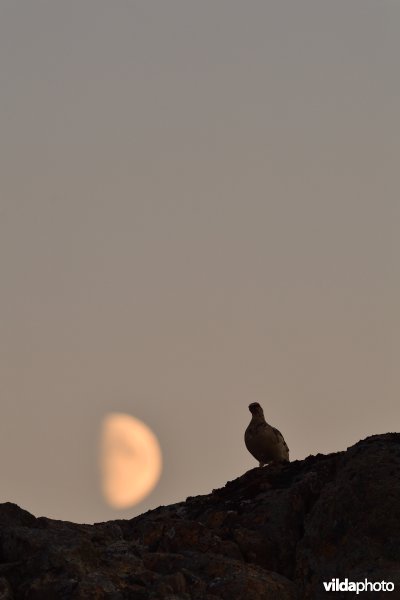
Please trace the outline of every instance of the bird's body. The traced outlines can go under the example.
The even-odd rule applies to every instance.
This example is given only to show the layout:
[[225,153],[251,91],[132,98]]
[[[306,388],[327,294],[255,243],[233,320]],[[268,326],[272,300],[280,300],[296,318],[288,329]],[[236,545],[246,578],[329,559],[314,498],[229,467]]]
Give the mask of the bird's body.
[[260,467],[267,463],[276,462],[284,462],[289,461],[289,449],[280,431],[268,424],[265,420],[262,407],[257,403],[253,403],[249,405],[249,409],[252,414],[252,418],[245,432],[245,444],[248,450],[259,462]]

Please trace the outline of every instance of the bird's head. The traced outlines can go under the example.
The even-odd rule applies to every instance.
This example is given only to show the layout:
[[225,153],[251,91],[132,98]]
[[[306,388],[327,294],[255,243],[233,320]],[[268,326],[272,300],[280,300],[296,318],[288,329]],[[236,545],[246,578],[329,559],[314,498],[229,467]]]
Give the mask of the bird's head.
[[257,416],[264,417],[263,410],[260,404],[256,402],[254,402],[250,404],[248,408],[253,416]]

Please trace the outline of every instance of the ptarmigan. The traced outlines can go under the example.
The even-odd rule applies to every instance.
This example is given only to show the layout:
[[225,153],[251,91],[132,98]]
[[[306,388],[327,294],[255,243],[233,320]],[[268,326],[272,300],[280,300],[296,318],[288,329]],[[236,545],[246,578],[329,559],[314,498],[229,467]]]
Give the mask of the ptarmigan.
[[280,431],[268,424],[265,420],[263,410],[259,403],[254,402],[249,405],[249,409],[252,415],[252,418],[245,432],[245,443],[248,450],[259,462],[259,466],[261,467],[268,463],[275,462],[289,461],[289,449]]

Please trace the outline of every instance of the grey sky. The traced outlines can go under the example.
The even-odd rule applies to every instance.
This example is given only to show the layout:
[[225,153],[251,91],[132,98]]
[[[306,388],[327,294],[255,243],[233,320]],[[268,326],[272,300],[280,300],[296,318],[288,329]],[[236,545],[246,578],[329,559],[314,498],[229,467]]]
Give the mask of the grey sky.
[[[294,1],[145,1],[71,0],[67,2],[3,0],[0,5],[0,390],[1,398],[0,443],[1,501],[14,501],[38,515],[88,522],[133,514],[218,487],[256,464],[243,445],[243,432],[250,418],[247,403],[259,400],[268,419],[285,434],[293,460],[313,453],[340,450],[369,434],[399,429],[399,240],[400,72],[399,3],[385,0]],[[146,422],[159,437],[166,465],[159,486],[147,500],[130,511],[114,512],[100,498],[95,450],[101,420],[108,411],[125,411]]]

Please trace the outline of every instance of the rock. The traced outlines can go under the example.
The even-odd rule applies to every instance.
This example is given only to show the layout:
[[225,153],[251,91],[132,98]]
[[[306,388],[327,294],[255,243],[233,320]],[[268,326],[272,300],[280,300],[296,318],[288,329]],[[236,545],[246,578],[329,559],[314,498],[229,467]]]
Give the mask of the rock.
[[[91,525],[81,525],[34,516],[10,503],[0,504],[0,600],[121,600],[128,599],[211,600],[222,599],[271,600],[318,599],[327,596],[323,584],[335,578],[352,581],[393,582],[396,587],[390,598],[400,598],[400,433],[371,436],[341,453],[311,456],[302,461],[251,470],[208,495],[189,498],[184,502],[156,509],[130,520],[119,520]],[[361,597],[379,599],[387,596],[387,592],[366,592]]]

